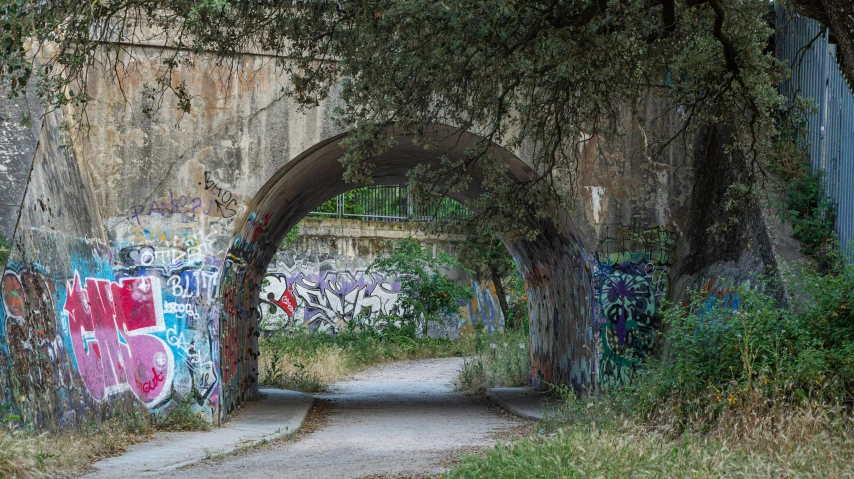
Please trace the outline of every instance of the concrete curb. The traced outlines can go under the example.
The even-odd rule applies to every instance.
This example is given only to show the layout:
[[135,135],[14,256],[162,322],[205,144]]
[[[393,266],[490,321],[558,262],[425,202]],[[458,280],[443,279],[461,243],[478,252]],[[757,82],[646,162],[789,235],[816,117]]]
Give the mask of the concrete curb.
[[529,420],[538,421],[542,419],[546,416],[554,413],[557,407],[557,400],[544,395],[529,387],[521,387],[517,388],[495,388],[491,389],[486,392],[486,397],[499,405],[510,413]]
[[262,389],[263,398],[248,403],[236,414],[221,426],[210,431],[156,433],[152,439],[129,447],[127,452],[120,456],[104,459],[93,464],[97,471],[85,476],[90,479],[158,475],[197,463],[212,457],[231,453],[241,449],[297,432],[301,427],[315,400],[313,396],[293,391],[273,389]]

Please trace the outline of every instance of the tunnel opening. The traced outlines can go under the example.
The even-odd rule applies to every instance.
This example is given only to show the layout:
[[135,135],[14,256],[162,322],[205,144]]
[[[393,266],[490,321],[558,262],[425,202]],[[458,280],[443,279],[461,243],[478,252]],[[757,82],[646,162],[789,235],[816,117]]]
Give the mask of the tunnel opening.
[[[509,306],[505,297],[511,285],[518,291],[513,297],[522,302],[521,277],[502,242],[488,231],[485,242],[463,229],[473,212],[455,200],[445,196],[427,205],[418,202],[406,184],[357,187],[334,197],[315,208],[289,232],[268,265],[260,298],[261,335],[266,339],[281,333],[292,335],[365,331],[449,339],[477,331],[492,332],[503,330]],[[410,301],[420,295],[411,290],[411,273],[424,271],[426,302]],[[437,310],[424,321],[414,310],[420,307]],[[441,277],[430,275],[435,270]]]
[[[361,186],[343,181],[344,170],[339,160],[345,154],[340,145],[344,133],[315,145],[287,163],[262,187],[249,204],[245,214],[236,222],[232,239],[224,261],[218,289],[219,305],[214,310],[219,327],[221,361],[220,417],[224,418],[258,390],[258,339],[261,335],[258,303],[266,271],[281,242],[296,224],[311,211],[330,199]],[[528,220],[542,232],[533,240],[505,241],[506,245],[523,278],[527,292],[532,365],[531,379],[535,388],[553,384],[567,385],[579,392],[595,384],[598,353],[594,320],[592,277],[584,250],[567,213],[561,210],[553,221]],[[418,164],[439,165],[444,157],[453,161],[464,159],[466,148],[484,139],[471,133],[441,125],[431,128],[435,146],[428,150],[414,143],[411,136],[395,134],[398,142],[374,162],[372,178],[377,186],[407,183],[407,173]],[[533,178],[534,172],[523,160],[497,145],[492,145],[494,155],[502,161],[509,179],[520,182]],[[451,198],[465,205],[472,204],[483,192],[482,185],[473,180],[465,191],[450,193]]]

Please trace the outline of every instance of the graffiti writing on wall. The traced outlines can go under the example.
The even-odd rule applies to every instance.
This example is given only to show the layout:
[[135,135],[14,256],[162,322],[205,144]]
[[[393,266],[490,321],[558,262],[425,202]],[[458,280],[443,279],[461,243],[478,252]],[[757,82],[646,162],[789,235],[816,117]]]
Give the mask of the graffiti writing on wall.
[[[170,351],[166,356],[173,358],[173,378],[159,402],[148,403],[151,410],[158,413],[169,407],[173,400],[190,401],[194,409],[212,419],[218,408],[219,380],[218,334],[219,328],[218,317],[213,314],[224,250],[216,241],[222,241],[218,225],[154,225],[126,227],[117,248],[116,260],[113,269],[117,282],[149,278],[158,292],[155,298],[155,311],[163,320],[157,319],[158,328],[149,330],[147,334],[160,340]],[[124,334],[121,327],[119,333]]]
[[222,217],[227,218],[233,217],[237,212],[237,202],[233,194],[230,190],[224,188],[213,179],[211,171],[204,171],[204,189],[212,196],[216,210]]
[[[15,264],[9,264],[2,278],[2,291],[3,305],[0,309],[0,407],[7,412],[13,411],[21,417],[23,422],[30,424],[58,423],[63,426],[73,422],[75,406],[86,403],[68,392],[77,390],[80,382],[69,358],[62,332],[57,326],[55,300],[57,291],[51,277],[36,265],[30,270]],[[44,391],[50,391],[57,396],[51,396]]]
[[[284,252],[279,254],[272,264],[279,272],[269,271],[265,277],[261,294],[261,326],[264,331],[288,330],[303,327],[310,331],[337,331],[354,319],[359,326],[376,326],[381,316],[399,314],[401,287],[395,278],[388,278],[376,272],[367,272],[365,268],[336,269],[337,260],[329,255],[303,255]],[[476,331],[476,324],[483,324],[483,331],[492,332],[503,329],[504,322],[494,286],[490,283],[484,285],[472,280],[474,297],[460,304],[459,316],[448,324],[448,333],[464,334]]]
[[129,389],[150,408],[160,404],[169,394],[174,372],[174,357],[166,342],[150,333],[165,332],[165,322],[163,317],[160,280],[156,277],[123,278],[117,282],[94,278],[85,278],[85,286],[76,274],[68,289],[64,310],[67,315],[74,353],[79,371],[88,390],[96,400],[100,400]]
[[170,191],[168,199],[153,200],[149,203],[132,205],[129,209],[126,219],[131,222],[141,226],[143,218],[157,217],[162,218],[177,215],[187,215],[195,218],[201,216],[210,216],[226,218],[233,218],[238,213],[238,204],[233,192],[223,187],[213,179],[211,171],[204,171],[204,183],[199,183],[203,188],[204,194],[200,195]]
[[457,325],[457,330],[460,335],[473,333],[477,331],[477,325],[482,324],[483,332],[492,332],[503,330],[504,326],[504,321],[500,307],[498,303],[495,287],[491,282],[484,284],[472,280],[472,288],[474,292],[474,296],[469,302],[461,302],[460,316]]
[[596,305],[595,314],[598,319],[602,353],[599,366],[600,382],[618,383],[630,380],[636,365],[648,354],[654,343],[660,303],[667,295],[670,288],[669,268],[676,241],[675,231],[668,227],[638,228],[636,222],[628,228],[606,225],[604,237],[597,252],[592,259]]
[[321,273],[309,274],[299,271],[288,273],[269,273],[266,277],[266,282],[260,298],[270,306],[262,317],[262,330],[276,330],[304,325],[309,331],[337,331],[352,320],[369,321],[380,315],[389,315],[397,312],[400,284],[395,281],[388,281],[377,273],[368,273],[364,270],[352,271],[326,271]]
[[741,304],[741,295],[738,290],[729,288],[724,282],[715,278],[710,278],[701,289],[704,299],[698,310],[698,314],[703,315],[717,315],[718,312],[726,312],[739,311]]
[[193,217],[202,216],[210,216],[217,212],[215,208],[215,200],[211,199],[205,200],[198,196],[182,194],[170,191],[168,200],[153,200],[148,204],[140,204],[134,205],[129,208],[129,213],[126,219],[141,226],[143,218],[158,217],[167,217],[179,214],[185,214]]

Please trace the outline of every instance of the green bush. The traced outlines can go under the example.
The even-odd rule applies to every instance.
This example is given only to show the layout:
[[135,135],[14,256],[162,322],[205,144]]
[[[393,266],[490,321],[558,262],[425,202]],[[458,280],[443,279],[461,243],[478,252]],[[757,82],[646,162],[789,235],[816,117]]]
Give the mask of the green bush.
[[445,323],[449,318],[456,318],[460,305],[472,297],[473,293],[470,287],[449,279],[442,270],[462,267],[453,257],[441,252],[435,255],[411,237],[390,243],[390,250],[382,254],[373,262],[368,271],[377,271],[396,277],[401,286],[401,298],[399,302],[401,320],[405,323],[420,324],[422,328],[422,334],[427,335],[429,322]]
[[836,273],[824,274],[807,270],[792,278],[791,285],[802,292],[803,297],[793,308],[781,309],[772,295],[761,291],[762,282],[750,287],[734,288],[731,294],[739,298],[737,309],[728,304],[711,302],[698,292],[687,305],[671,306],[664,311],[666,356],[648,361],[639,371],[635,383],[628,388],[629,408],[642,415],[658,414],[665,405],[669,415],[678,415],[683,423],[712,423],[723,411],[748,405],[757,406],[782,403],[817,407],[821,405],[850,404],[854,401],[854,315],[850,309],[854,304],[854,267],[839,265]]
[[786,191],[784,208],[780,209],[778,215],[792,224],[792,236],[803,243],[803,252],[810,255],[823,254],[832,247],[836,214],[834,206],[824,192],[824,186],[823,175],[805,172],[789,180]]
[[192,399],[188,397],[181,400],[176,401],[169,406],[165,414],[159,418],[154,418],[154,425],[156,429],[168,431],[206,431],[211,428],[211,424],[207,421],[194,409]]

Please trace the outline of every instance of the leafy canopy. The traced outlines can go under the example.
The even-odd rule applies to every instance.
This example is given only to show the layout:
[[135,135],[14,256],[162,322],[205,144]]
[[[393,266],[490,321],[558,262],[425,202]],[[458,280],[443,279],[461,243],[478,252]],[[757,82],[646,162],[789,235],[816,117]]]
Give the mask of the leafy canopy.
[[[260,51],[274,55],[291,80],[286,92],[308,108],[335,92],[342,100],[335,119],[352,132],[344,141],[347,179],[369,182],[373,159],[397,141],[387,126],[412,135],[427,148],[436,142],[429,126],[446,123],[481,135],[484,140],[469,148],[463,161],[446,161],[440,168],[417,167],[410,174],[416,194],[425,198],[468,187],[473,166],[483,166],[485,194],[474,208],[504,237],[530,217],[551,218],[560,198],[573,198],[573,180],[584,145],[621,135],[620,112],[640,113],[649,97],[665,102],[664,116],[676,122],[676,133],[649,142],[647,156],[656,155],[676,137],[701,124],[724,122],[732,133],[734,144],[752,153],[752,172],[762,171],[760,133],[774,129],[772,118],[783,102],[775,87],[784,71],[766,48],[771,31],[764,18],[772,7],[767,0],[470,0],[455,2],[430,0],[282,1],[177,0],[51,1],[14,0],[7,4],[3,24],[3,82],[13,91],[20,91],[35,75],[40,93],[53,105],[82,104],[89,100],[84,79],[93,66],[108,74],[119,74],[131,44],[148,38],[175,48],[165,50],[162,71],[150,95],[175,95],[174,104],[189,111],[192,92],[171,75],[176,69],[191,68],[193,53],[207,52],[225,61],[239,54]],[[493,142],[512,150],[526,149],[539,176],[524,184],[510,182],[488,146]]]

